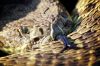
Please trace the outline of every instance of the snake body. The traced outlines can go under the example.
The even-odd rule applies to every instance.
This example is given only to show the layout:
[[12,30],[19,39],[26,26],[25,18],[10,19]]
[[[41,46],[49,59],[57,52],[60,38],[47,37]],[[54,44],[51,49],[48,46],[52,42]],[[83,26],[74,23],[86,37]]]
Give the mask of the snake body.
[[[8,22],[10,18],[11,19],[18,18],[21,16],[22,16],[28,11],[32,10],[28,15],[20,19],[15,20],[11,20],[11,22],[6,25],[0,33],[0,49],[10,53],[12,55],[10,55],[3,57],[0,58],[0,65],[3,66],[91,66],[96,62],[100,60],[99,55],[100,41],[100,28],[99,24],[100,18],[100,14],[99,10],[100,6],[100,1],[98,0],[94,0],[92,1],[86,0],[86,4],[83,5],[85,6],[80,6],[80,2],[81,4],[82,0],[80,0],[76,7],[77,8],[81,8],[77,10],[79,17],[76,14],[77,14],[75,10],[74,14],[75,13],[75,16],[73,15],[74,16],[73,21],[76,21],[77,29],[71,33],[66,36],[69,37],[77,47],[80,47],[80,49],[70,49],[66,50],[62,53],[58,53],[64,48],[63,42],[59,41],[52,41],[50,36],[50,28],[51,24],[56,22],[57,20],[55,19],[62,15],[61,14],[59,14],[63,12],[66,13],[66,10],[59,4],[58,0],[50,0],[52,1],[47,0],[33,0],[31,4],[27,6],[23,5],[18,6],[18,7],[11,11],[12,15],[11,14],[9,18],[9,14],[7,14],[7,17],[1,19],[0,21],[3,22]],[[95,3],[96,6],[94,6],[95,8],[90,7],[93,9],[88,10],[89,7],[87,6],[91,3]],[[38,3],[38,5],[33,7],[34,3]],[[61,17],[60,20],[66,19]],[[23,9],[22,10],[22,11],[19,10]],[[67,17],[69,16],[67,15],[66,15]],[[37,2],[39,1],[39,3]],[[36,7],[36,11],[35,9]],[[59,19],[58,20],[59,22]]]

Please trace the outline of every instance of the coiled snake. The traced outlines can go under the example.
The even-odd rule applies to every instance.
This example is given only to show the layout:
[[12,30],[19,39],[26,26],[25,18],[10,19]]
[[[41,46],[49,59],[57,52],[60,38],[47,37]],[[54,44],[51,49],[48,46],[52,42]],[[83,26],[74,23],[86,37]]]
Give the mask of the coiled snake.
[[[61,13],[63,12],[65,16],[66,11],[61,5],[58,1],[54,0],[48,1],[50,0],[33,0],[32,3],[26,6],[24,5],[20,5],[9,12],[13,14],[7,14],[7,17],[2,18],[0,21],[1,22],[6,22],[10,21],[10,22],[6,24],[6,25],[0,33],[0,49],[6,52],[10,52],[8,53],[12,55],[10,55],[3,57],[0,58],[0,66],[92,66],[94,63],[99,61],[100,60],[99,56],[100,40],[100,22],[99,24],[100,18],[100,1],[98,0],[88,0],[82,1],[84,0],[79,0],[79,1],[74,12],[73,18],[73,22],[70,24],[76,24],[72,27],[73,26],[69,26],[70,22],[70,20],[68,23],[66,29],[68,29],[70,34],[67,35],[67,37],[71,39],[68,40],[70,41],[80,48],[81,49],[68,49],[63,52],[64,53],[59,53],[62,49],[64,46],[62,42],[60,41],[52,41],[49,35],[51,30],[50,27],[52,23],[60,21],[62,22],[68,18],[69,19],[71,18],[66,14],[66,16],[67,18],[64,18]],[[13,20],[14,18],[18,18],[26,13],[29,12],[25,17],[15,20]],[[77,29],[72,32],[70,27],[75,28]],[[38,3],[37,7],[36,5],[35,7],[34,3]],[[11,20],[11,21],[8,19],[13,19]],[[34,8],[33,6],[34,4]]]

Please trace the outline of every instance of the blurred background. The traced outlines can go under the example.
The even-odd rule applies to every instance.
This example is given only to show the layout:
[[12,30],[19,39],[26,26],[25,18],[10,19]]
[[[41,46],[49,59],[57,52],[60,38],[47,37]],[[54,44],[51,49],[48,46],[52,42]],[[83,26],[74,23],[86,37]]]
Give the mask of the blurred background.
[[[32,1],[30,0],[0,0],[0,16],[2,14],[4,7],[5,6],[11,4],[15,4],[16,5],[21,4],[25,4],[26,5],[30,2]],[[66,8],[69,12],[70,13],[71,13],[75,6],[78,0],[59,0]]]

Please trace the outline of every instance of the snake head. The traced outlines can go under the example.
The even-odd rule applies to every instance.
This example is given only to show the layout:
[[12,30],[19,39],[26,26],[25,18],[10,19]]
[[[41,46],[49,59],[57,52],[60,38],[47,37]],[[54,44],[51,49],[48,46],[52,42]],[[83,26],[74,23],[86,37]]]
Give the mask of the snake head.
[[72,30],[72,23],[73,23],[71,18],[69,14],[67,13],[69,12],[63,12],[59,13],[59,14],[57,18],[54,22],[54,23],[51,24],[51,34],[50,34],[53,39],[55,40],[56,36],[60,34],[63,35],[67,36],[68,34],[72,32],[71,28]]

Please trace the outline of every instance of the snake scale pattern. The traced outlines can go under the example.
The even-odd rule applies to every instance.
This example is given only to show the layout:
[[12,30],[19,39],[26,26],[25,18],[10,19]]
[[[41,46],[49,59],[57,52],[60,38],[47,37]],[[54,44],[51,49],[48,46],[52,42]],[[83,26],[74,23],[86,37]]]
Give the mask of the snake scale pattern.
[[[54,21],[58,16],[62,16],[59,14],[63,11],[66,15],[66,11],[59,2],[58,0],[33,0],[31,1],[33,2],[26,6],[21,4],[13,9],[14,10],[9,11],[4,18],[1,18],[0,23],[0,24],[4,23],[8,23],[4,26],[2,31],[0,31],[0,50],[2,50],[9,53],[10,55],[2,57],[0,57],[0,66],[93,66],[93,64],[99,61],[100,61],[100,49],[99,51],[100,45],[100,0],[79,0],[78,5],[77,3],[76,8],[73,13],[74,13],[72,17],[73,22],[75,23],[77,27],[76,28],[73,32],[67,35],[76,46],[80,48],[81,49],[70,49],[66,50],[62,53],[59,53],[62,49],[64,46],[62,42],[60,41],[52,41],[50,37],[48,36],[50,33],[50,27],[51,23],[56,22]],[[10,9],[9,7],[13,6],[13,4],[9,6],[5,6],[8,8],[4,10],[6,11]],[[63,20],[64,20],[63,16],[62,19]],[[24,14],[29,13],[26,15]],[[70,17],[67,18],[70,19]]]

